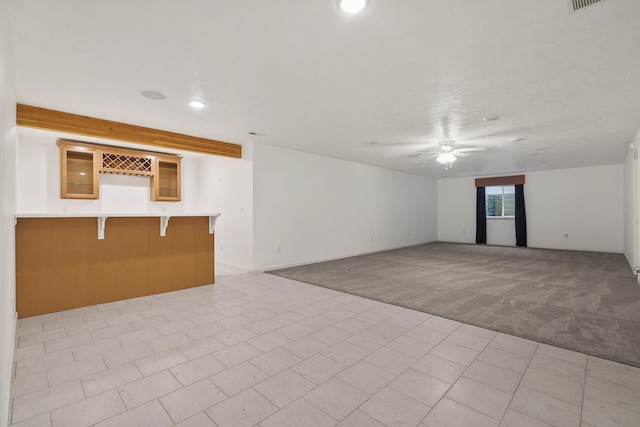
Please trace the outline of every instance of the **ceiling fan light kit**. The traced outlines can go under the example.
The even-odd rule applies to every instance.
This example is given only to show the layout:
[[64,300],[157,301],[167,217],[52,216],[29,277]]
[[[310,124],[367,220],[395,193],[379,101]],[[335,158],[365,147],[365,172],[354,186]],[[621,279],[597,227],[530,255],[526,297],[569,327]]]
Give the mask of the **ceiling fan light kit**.
[[436,160],[440,163],[443,164],[450,164],[456,160],[456,158],[453,154],[446,152],[437,156]]

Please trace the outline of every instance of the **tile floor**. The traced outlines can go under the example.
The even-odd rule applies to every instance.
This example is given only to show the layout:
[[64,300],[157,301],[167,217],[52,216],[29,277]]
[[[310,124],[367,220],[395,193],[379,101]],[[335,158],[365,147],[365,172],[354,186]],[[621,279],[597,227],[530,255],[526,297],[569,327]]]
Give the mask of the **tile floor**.
[[561,427],[640,426],[640,369],[421,313],[266,274],[234,274],[229,270],[220,271],[215,285],[22,319],[19,323],[12,390],[11,422],[17,426],[254,426],[446,426]]

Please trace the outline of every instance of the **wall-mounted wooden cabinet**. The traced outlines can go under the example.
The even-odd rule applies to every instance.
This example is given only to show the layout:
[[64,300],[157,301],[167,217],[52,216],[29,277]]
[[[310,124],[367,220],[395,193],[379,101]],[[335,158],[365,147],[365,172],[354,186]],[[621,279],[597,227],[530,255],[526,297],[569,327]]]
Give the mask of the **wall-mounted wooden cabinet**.
[[91,149],[83,147],[76,147],[60,145],[61,173],[61,198],[84,199],[97,199],[99,196],[99,186],[97,152]]
[[57,143],[60,148],[61,168],[61,198],[84,199],[97,199],[99,195],[99,173],[106,173],[124,175],[147,176],[151,177],[151,186],[150,193],[152,201],[181,201],[181,173],[180,169],[181,157],[172,155],[73,141],[60,139]]
[[181,201],[181,186],[180,159],[176,159],[164,157],[156,157],[155,164],[154,173],[151,178],[151,185],[152,189],[151,194],[152,200],[157,201]]

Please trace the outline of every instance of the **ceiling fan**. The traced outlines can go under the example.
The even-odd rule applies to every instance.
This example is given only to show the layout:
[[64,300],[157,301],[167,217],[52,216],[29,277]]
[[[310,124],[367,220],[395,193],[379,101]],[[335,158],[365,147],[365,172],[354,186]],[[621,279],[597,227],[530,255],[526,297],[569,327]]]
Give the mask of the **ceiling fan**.
[[475,147],[468,146],[456,148],[456,140],[445,140],[438,142],[438,150],[426,151],[418,151],[410,154],[409,157],[418,157],[424,160],[435,158],[440,163],[446,165],[447,170],[455,160],[456,161],[457,157],[470,157],[470,152],[483,151],[487,151],[486,147],[475,146]]

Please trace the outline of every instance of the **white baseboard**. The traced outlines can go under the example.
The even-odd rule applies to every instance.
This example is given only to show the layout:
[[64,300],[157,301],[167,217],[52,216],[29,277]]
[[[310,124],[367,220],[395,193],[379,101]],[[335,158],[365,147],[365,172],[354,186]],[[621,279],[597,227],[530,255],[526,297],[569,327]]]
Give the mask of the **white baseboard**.
[[246,273],[247,272],[251,272],[248,269],[231,264],[222,262],[215,261],[215,266],[220,266],[222,267],[231,269]]
[[436,239],[431,241],[420,242],[407,245],[401,245],[364,251],[348,254],[343,254],[338,256],[319,258],[318,259],[306,260],[301,262],[263,267],[262,269],[254,270],[249,270],[249,273],[259,273],[267,271],[294,267],[311,264],[353,257],[357,256],[403,248],[417,246],[425,244],[438,242]]

